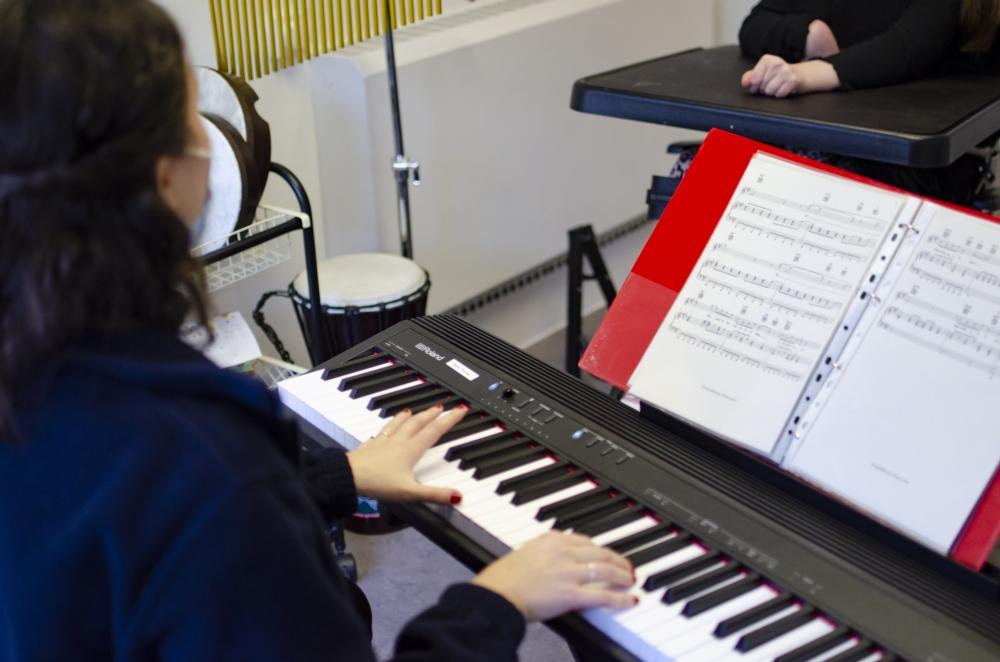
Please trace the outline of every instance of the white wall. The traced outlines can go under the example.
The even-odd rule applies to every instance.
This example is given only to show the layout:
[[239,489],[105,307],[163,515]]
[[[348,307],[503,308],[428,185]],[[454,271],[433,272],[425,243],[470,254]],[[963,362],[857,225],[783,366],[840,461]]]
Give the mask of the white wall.
[[[328,170],[332,154],[317,154],[316,145],[325,141],[317,133],[317,126],[329,128],[334,124],[330,116],[317,123],[315,91],[317,78],[308,65],[282,71],[251,83],[261,98],[257,108],[271,125],[274,160],[287,165],[300,176],[311,195],[316,219],[342,217],[338,220],[317,224],[319,253],[343,243],[350,250],[364,249],[367,244],[386,242],[384,231],[336,228],[345,222],[342,211],[359,203],[328,194],[329,185],[320,169]],[[754,2],[750,0],[684,0],[671,5],[690,3],[690,11],[673,10],[679,20],[662,21],[634,28],[652,35],[671,33],[670,24],[690,24],[691,15],[708,16],[708,31],[692,33],[693,43],[644,38],[652,47],[634,57],[631,53],[607,54],[608,67],[598,61],[578,69],[581,75],[693,45],[735,42],[740,22]],[[514,299],[478,315],[475,322],[520,345],[562,324],[564,303],[561,274],[532,294],[528,292],[523,307]],[[567,110],[568,121],[594,126],[594,139],[582,147],[583,157],[601,163],[623,162],[636,157],[651,162],[669,141],[680,138],[679,134],[649,126],[575,114]],[[184,35],[193,64],[215,65],[207,0],[159,0],[177,20]],[[218,310],[241,310],[247,316],[263,290],[284,288],[302,267],[301,254],[297,249],[290,262],[220,292],[216,298]],[[649,175],[664,171],[669,164],[663,160],[663,167],[651,167],[624,191],[616,186],[598,199],[593,212],[579,219],[601,227],[625,220],[623,200],[636,199],[630,213],[639,212]],[[298,361],[305,362],[304,348],[287,302],[279,301],[268,307],[269,316]],[[641,246],[641,237],[621,243],[610,251],[610,267],[621,279]],[[445,0],[445,16],[459,11],[471,11],[507,0]],[[292,207],[292,197],[272,179],[264,201]],[[547,242],[546,257],[565,249],[557,231]],[[538,322],[535,326],[511,323],[511,319],[525,319],[522,311],[539,311],[544,320],[532,313],[527,316]],[[436,175],[435,170],[447,170],[451,164],[439,163],[425,167],[425,177]],[[433,196],[433,192],[415,191],[415,219],[420,210],[420,195]],[[408,92],[403,84],[404,104],[414,102],[415,89]],[[419,138],[415,132],[408,140],[416,157]],[[367,126],[351,126],[351,131],[368,134]],[[405,39],[399,46],[401,59],[407,59]],[[599,305],[592,292],[587,298],[590,307]],[[634,29],[620,23],[616,29],[626,33]],[[338,236],[323,237],[326,225]],[[542,136],[536,148],[543,153],[546,147]],[[595,49],[600,50],[600,36],[595,32]],[[614,213],[608,213],[610,200],[614,200]],[[567,106],[569,81],[564,84]],[[538,102],[534,97],[525,99],[525,103]],[[418,251],[422,238],[416,236]]]

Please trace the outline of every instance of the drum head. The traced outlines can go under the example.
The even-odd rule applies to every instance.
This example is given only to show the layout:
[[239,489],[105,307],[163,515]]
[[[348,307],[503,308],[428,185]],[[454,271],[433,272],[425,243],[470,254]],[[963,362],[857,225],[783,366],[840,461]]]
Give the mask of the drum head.
[[247,197],[249,182],[254,164],[248,147],[233,127],[218,117],[203,115],[201,119],[211,144],[212,158],[209,173],[209,185],[210,195],[205,212],[205,222],[200,235],[192,238],[193,245],[208,251],[215,250],[225,245],[229,234],[251,223],[254,217],[255,207]]
[[[411,260],[391,254],[367,253],[340,256],[323,261],[319,266],[319,281],[322,306],[339,308],[354,307],[365,307],[397,301],[419,291],[427,281],[426,272]],[[304,298],[308,298],[309,290],[306,273],[302,272],[294,281],[292,288]]]
[[256,111],[255,106],[258,97],[252,88],[243,80],[206,67],[196,66],[195,70],[198,83],[198,108],[200,112],[217,116],[232,126],[249,146],[255,163],[255,179],[251,182],[250,197],[254,207],[258,205],[265,187],[271,163],[271,143],[269,126]]

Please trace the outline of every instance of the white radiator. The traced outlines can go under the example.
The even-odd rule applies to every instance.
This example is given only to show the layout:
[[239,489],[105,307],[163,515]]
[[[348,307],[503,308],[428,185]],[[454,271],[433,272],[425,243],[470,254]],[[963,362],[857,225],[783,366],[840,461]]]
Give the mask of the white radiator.
[[[493,0],[402,30],[395,35],[406,154],[422,163],[423,187],[412,189],[414,258],[432,273],[430,312],[446,309],[565,250],[567,229],[588,222],[600,232],[640,213],[650,175],[667,169],[666,143],[690,135],[670,129],[581,114],[568,109],[572,83],[580,77],[695,46],[713,43],[714,3],[686,0]],[[327,255],[371,249],[399,251],[395,186],[390,164],[394,155],[383,47],[378,39],[305,64],[312,100],[318,178],[323,244]]]

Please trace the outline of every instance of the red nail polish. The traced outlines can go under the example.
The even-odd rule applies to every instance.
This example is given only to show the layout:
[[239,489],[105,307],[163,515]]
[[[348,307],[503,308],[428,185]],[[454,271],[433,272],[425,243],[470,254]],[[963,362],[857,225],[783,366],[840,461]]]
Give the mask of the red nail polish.
[[470,408],[468,404],[462,403],[463,404],[459,404],[457,408],[461,410],[466,412],[470,410]]
[[639,597],[637,596],[632,596],[632,599],[633,605],[637,605],[639,602]]
[[462,495],[458,493],[453,493],[450,498],[450,503],[453,505],[457,505],[461,503],[462,499]]
[[401,409],[401,413],[408,414],[411,412],[410,408],[404,408],[402,411]]

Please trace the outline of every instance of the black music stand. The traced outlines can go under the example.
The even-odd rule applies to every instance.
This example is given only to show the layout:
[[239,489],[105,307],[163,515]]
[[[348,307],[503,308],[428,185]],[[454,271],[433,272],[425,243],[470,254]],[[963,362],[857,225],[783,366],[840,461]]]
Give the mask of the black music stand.
[[[778,100],[745,92],[739,84],[741,74],[753,65],[753,61],[743,56],[738,46],[684,51],[579,79],[573,86],[570,108],[587,113],[696,130],[723,129],[763,142],[918,168],[946,167],[1000,131],[1000,74],[956,74],[928,78],[898,85],[840,93],[815,94]],[[994,581],[1000,580],[1000,546],[983,570]],[[672,423],[646,406],[642,413],[662,425]]]

